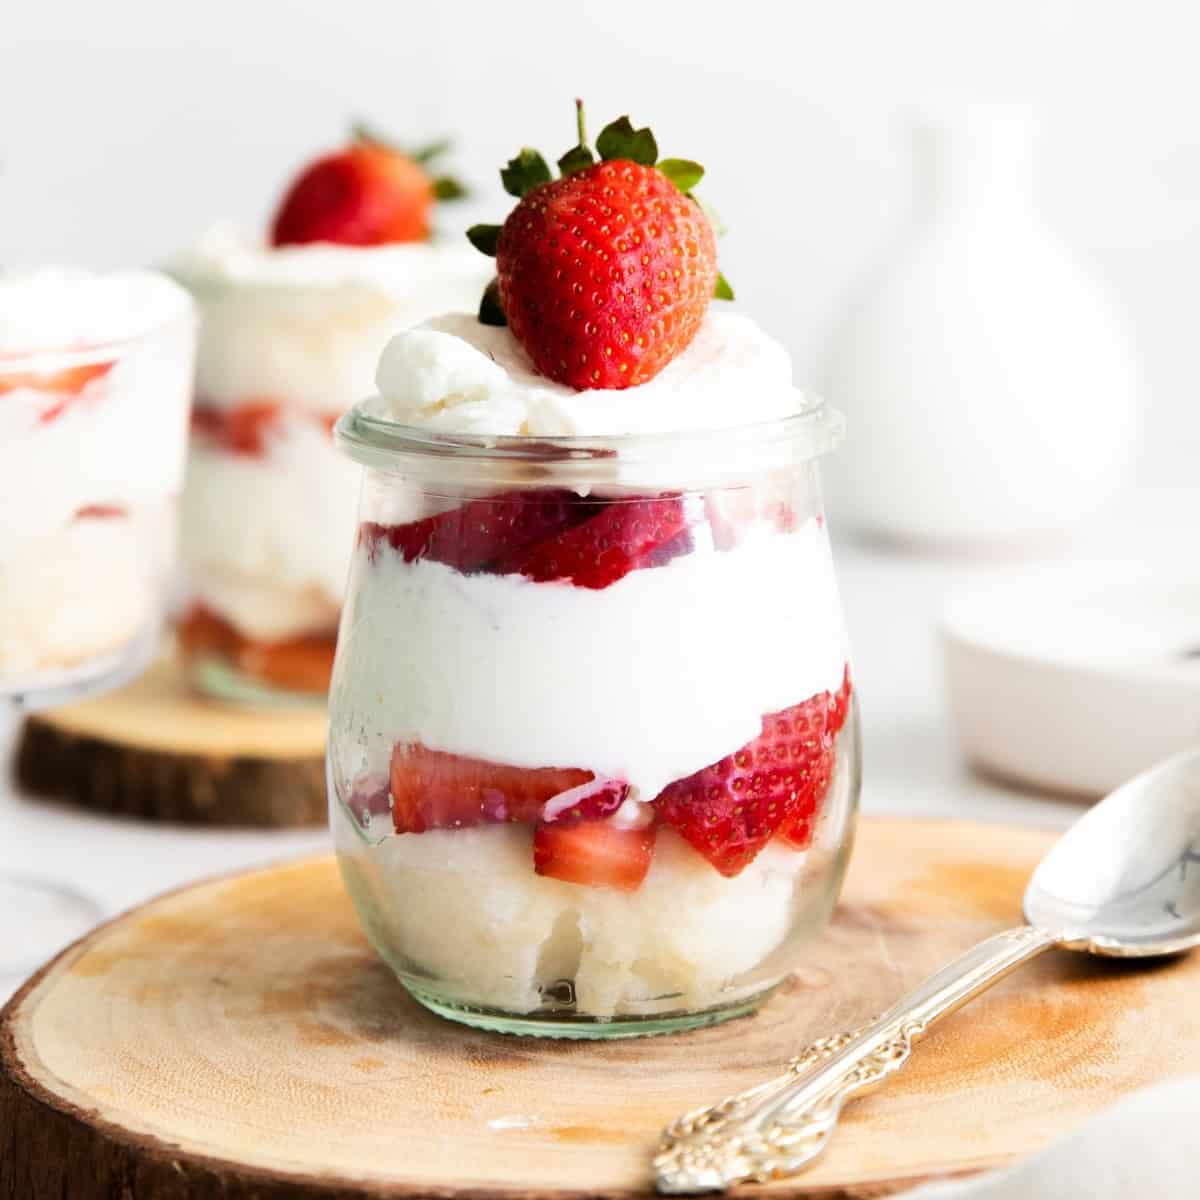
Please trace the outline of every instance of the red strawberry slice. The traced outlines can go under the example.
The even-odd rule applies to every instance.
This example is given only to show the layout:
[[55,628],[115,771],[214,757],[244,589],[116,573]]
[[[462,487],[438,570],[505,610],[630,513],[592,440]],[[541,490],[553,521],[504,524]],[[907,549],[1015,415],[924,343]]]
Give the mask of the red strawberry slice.
[[520,822],[533,823],[539,819],[544,805],[559,794],[595,780],[593,772],[570,768],[522,768],[430,749],[419,743],[396,743],[391,759],[390,780],[394,826],[397,833],[420,833],[433,829],[462,828],[488,823]]
[[629,785],[621,780],[595,778],[589,782],[561,793],[554,797],[543,806],[540,816],[542,821],[546,823],[600,820],[615,813],[628,796]]
[[360,539],[373,548],[385,540],[408,562],[424,559],[440,562],[464,572],[480,571],[504,553],[518,554],[534,543],[587,518],[594,508],[566,489],[531,492],[511,492],[469,502],[457,508],[409,523],[389,526],[367,521],[360,527]]
[[229,409],[197,404],[192,413],[192,430],[234,454],[260,457],[265,451],[269,433],[279,420],[282,409],[281,403],[270,400],[256,400],[245,402]]
[[517,573],[537,582],[559,580],[590,589],[603,589],[639,567],[663,565],[665,552],[673,556],[686,551],[691,541],[685,538],[687,523],[682,499],[676,495],[662,498],[611,502],[589,519],[520,552],[504,556],[492,566],[497,573]]
[[115,363],[110,361],[87,364],[52,372],[0,372],[0,396],[19,389],[28,389],[60,397],[58,401],[39,414],[39,422],[47,424],[59,417],[84,391],[91,382],[107,375]]
[[79,395],[90,382],[107,374],[114,365],[113,361],[80,365],[58,371],[44,372],[0,372],[0,395],[19,389],[28,389],[61,395]]
[[832,772],[834,737],[845,717],[849,693],[848,681],[837,694],[824,692],[786,710],[763,718],[763,732],[740,750],[682,780],[670,784],[654,801],[661,819],[670,824],[723,875],[731,877],[740,873],[778,831],[789,830],[789,837],[803,841],[829,785]]
[[575,884],[633,891],[641,885],[651,865],[656,837],[654,828],[622,828],[609,821],[580,821],[572,823],[540,823],[535,830],[533,846],[535,873]]
[[74,520],[109,519],[120,519],[129,516],[129,510],[125,505],[116,503],[92,503],[79,507],[74,514]]
[[843,683],[837,692],[828,697],[826,716],[826,733],[820,753],[811,768],[808,792],[797,806],[791,818],[780,828],[779,839],[796,849],[806,849],[811,843],[820,807],[828,792],[836,764],[836,737],[843,727],[849,710],[851,686],[848,666],[844,673]]

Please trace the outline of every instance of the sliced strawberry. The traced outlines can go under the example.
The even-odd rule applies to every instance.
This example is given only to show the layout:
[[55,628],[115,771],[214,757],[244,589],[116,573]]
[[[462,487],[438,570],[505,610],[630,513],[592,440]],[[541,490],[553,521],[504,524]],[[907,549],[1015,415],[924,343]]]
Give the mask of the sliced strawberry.
[[59,397],[58,401],[39,413],[39,422],[46,425],[62,415],[83,392],[90,383],[106,375],[116,363],[110,361],[82,365],[58,371],[44,372],[5,372],[0,368],[0,396],[19,389],[28,389]]
[[836,763],[836,737],[843,727],[849,710],[851,687],[849,671],[847,666],[840,689],[828,697],[825,720],[826,732],[819,754],[810,769],[810,782],[806,793],[797,804],[794,813],[780,828],[778,836],[785,843],[797,849],[806,849],[811,843],[817,818],[831,783]]
[[229,408],[198,404],[192,409],[192,430],[234,454],[258,456],[265,452],[269,431],[278,422],[282,409],[280,402],[269,400],[254,400]]
[[533,846],[534,868],[537,874],[577,884],[609,887],[631,892],[641,885],[651,865],[656,835],[653,827],[637,829],[622,828],[609,821],[580,821],[567,823],[539,824],[535,830]]
[[763,718],[761,735],[733,754],[667,787],[654,801],[662,820],[670,824],[723,875],[733,877],[741,872],[777,832],[787,829],[794,838],[802,840],[828,788],[832,772],[834,739],[845,718],[849,694],[847,682],[839,693],[824,692],[786,710]]
[[129,513],[128,508],[122,504],[110,503],[95,503],[82,506],[75,511],[74,520],[105,519],[118,519],[127,517]]
[[497,573],[517,573],[537,582],[560,580],[591,589],[603,589],[639,567],[662,565],[664,552],[674,546],[674,555],[683,552],[691,544],[681,537],[688,531],[682,498],[675,495],[661,498],[611,502],[587,520],[522,551],[502,557],[491,568]]
[[593,772],[570,768],[522,768],[430,749],[419,743],[397,743],[392,752],[390,776],[393,819],[397,833],[419,833],[438,828],[461,828],[487,823],[520,822],[533,823],[539,819],[543,806],[557,795],[594,780]]
[[628,796],[630,786],[622,780],[595,778],[588,782],[556,795],[543,806],[539,818],[546,823],[601,820],[616,812]]
[[41,372],[0,372],[0,395],[19,389],[27,389],[67,396],[79,395],[89,383],[107,374],[114,365],[113,361],[80,365],[59,371]]
[[480,571],[504,554],[519,554],[532,544],[586,519],[595,508],[567,490],[545,490],[534,492],[511,492],[468,502],[458,507],[417,521],[399,525],[384,525],[366,521],[360,528],[360,539],[373,548],[385,540],[409,562],[425,559],[440,562],[462,572]]
[[194,605],[181,621],[177,630],[182,651],[187,658],[209,655],[226,660],[244,674],[269,685],[296,692],[321,693],[328,690],[336,646],[336,635],[317,633],[273,641],[256,641],[242,635],[233,625],[201,605]]

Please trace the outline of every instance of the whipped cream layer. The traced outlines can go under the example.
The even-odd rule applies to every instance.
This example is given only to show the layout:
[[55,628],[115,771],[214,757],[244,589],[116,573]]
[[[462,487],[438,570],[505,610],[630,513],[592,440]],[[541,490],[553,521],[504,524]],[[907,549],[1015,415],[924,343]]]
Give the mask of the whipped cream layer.
[[791,534],[758,522],[736,549],[719,552],[703,547],[662,567],[636,570],[602,590],[530,581],[519,576],[463,575],[433,560],[409,563],[385,548],[370,562],[366,546],[356,551],[354,600],[343,617],[333,699],[331,744],[362,760],[335,764],[342,778],[385,776],[392,747],[397,741],[419,741],[429,748],[526,767],[575,767],[626,780],[638,800],[652,800],[665,786],[740,748],[761,732],[761,717],[841,685],[847,644],[824,526],[813,519]]
[[813,875],[829,868],[828,856],[768,845],[738,877],[726,879],[668,829],[659,831],[650,872],[635,892],[587,887],[538,876],[532,870],[532,832],[528,827],[500,826],[388,838],[377,846],[365,847],[343,817],[334,827],[344,875],[369,934],[394,966],[437,981],[436,989],[460,1002],[528,1013],[543,1003],[542,990],[571,979],[579,1011],[593,1016],[648,1015],[665,1008],[699,1011],[763,990],[793,965],[781,951],[796,928],[801,904],[821,908],[825,898]]
[[324,426],[306,417],[283,417],[271,428],[262,455],[237,454],[196,441],[191,448],[182,512],[183,555],[194,593],[203,604],[232,623],[243,636],[268,641],[335,629],[355,538],[360,468],[336,450]]
[[169,269],[195,296],[203,317],[196,385],[197,395],[209,407],[236,407],[247,402],[269,400],[322,415],[337,414],[371,390],[379,354],[392,334],[448,308],[475,308],[492,271],[486,259],[466,243],[412,243],[372,247],[319,244],[274,248],[242,238],[226,226],[217,226],[176,259]]
[[713,430],[772,421],[801,412],[809,402],[792,384],[791,363],[786,350],[744,315],[715,309],[709,311],[692,343],[649,382],[622,390],[573,390],[541,376],[508,328],[482,325],[473,314],[448,314],[396,335],[384,351],[376,377],[377,394],[363,403],[363,412],[374,417],[432,430],[476,435],[607,436]]

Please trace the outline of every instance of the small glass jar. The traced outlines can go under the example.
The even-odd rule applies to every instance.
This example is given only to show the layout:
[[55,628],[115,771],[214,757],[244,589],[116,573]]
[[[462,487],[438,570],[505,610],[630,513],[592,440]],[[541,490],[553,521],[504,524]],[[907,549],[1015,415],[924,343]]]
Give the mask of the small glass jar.
[[820,500],[816,459],[840,439],[839,415],[815,404],[785,421],[717,432],[605,438],[474,438],[412,429],[351,410],[336,427],[340,447],[365,467],[357,536],[330,697],[329,772],[332,828],[344,878],[368,937],[410,992],[431,1010],[468,1024],[505,1032],[572,1037],[632,1036],[700,1026],[753,1011],[796,965],[833,910],[849,854],[859,787],[859,744],[843,623]]
[[260,705],[324,703],[329,683],[355,513],[357,471],[333,448],[332,425],[353,399],[370,391],[381,350],[395,331],[448,308],[474,307],[487,280],[478,253],[465,244],[419,243],[365,247],[322,244],[275,248],[247,242],[218,227],[174,268],[199,305],[201,329],[187,479],[182,512],[182,553],[188,576],[189,602],[179,622],[179,643],[192,680],[202,691],[221,699]]
[[40,298],[61,293],[62,309],[124,304],[149,326],[144,332],[110,341],[0,353],[0,691],[22,707],[39,708],[109,688],[139,672],[155,648],[161,631],[173,565],[196,336],[195,314],[187,295],[164,278],[146,272],[109,277],[49,273],[32,275],[28,285]]

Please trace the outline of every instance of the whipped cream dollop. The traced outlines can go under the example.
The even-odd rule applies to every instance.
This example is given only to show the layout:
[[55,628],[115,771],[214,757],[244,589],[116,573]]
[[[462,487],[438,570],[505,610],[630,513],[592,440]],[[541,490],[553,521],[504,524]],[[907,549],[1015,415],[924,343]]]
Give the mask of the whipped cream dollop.
[[47,351],[83,349],[135,337],[188,313],[191,303],[185,291],[165,276],[152,271],[132,270],[96,273],[74,268],[47,267],[0,275],[0,356]]
[[378,394],[364,401],[360,410],[370,416],[436,431],[484,436],[610,436],[722,429],[779,419],[804,410],[810,402],[793,384],[789,353],[745,315],[711,309],[690,345],[649,382],[625,389],[574,390],[542,376],[507,327],[482,325],[473,314],[447,314],[396,335],[384,350],[376,376]]
[[275,247],[245,235],[228,222],[212,226],[172,260],[166,269],[192,289],[227,286],[308,289],[366,288],[394,295],[421,294],[426,288],[443,286],[449,274],[481,280],[479,294],[491,272],[485,259],[462,238],[363,247],[326,243],[316,243]]

